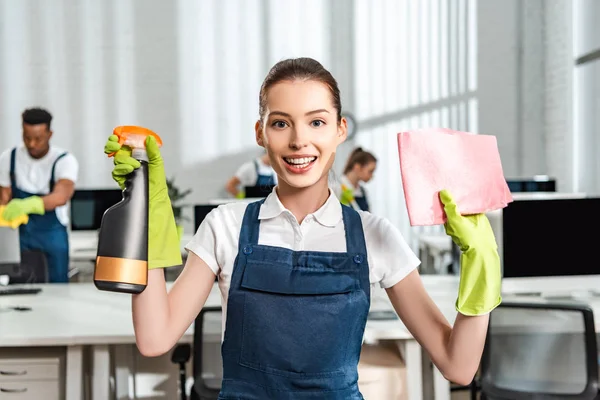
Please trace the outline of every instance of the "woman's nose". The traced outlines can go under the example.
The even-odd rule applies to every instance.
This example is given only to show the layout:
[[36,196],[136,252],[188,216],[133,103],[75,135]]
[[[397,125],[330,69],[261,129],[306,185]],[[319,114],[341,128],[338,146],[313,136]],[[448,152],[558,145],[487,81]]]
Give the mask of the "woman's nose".
[[293,132],[290,139],[290,148],[295,149],[299,149],[307,146],[308,144],[308,136],[306,130],[301,128],[293,128]]

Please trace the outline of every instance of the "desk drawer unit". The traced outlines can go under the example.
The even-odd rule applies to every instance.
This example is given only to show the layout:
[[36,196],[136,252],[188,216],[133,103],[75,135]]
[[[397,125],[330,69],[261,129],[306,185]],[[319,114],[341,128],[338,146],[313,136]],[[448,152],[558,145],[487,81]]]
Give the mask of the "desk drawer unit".
[[0,383],[7,382],[13,382],[33,380],[57,380],[60,378],[59,365],[58,359],[54,362],[49,362],[46,360],[33,361],[33,360],[26,362],[23,360],[15,360],[16,362],[9,363],[0,359]]
[[21,382],[4,382],[0,383],[0,399],[5,400],[61,400],[58,381],[23,381]]
[[44,350],[32,348],[0,349],[0,399],[13,400],[62,400],[64,391],[62,385],[64,374],[62,370],[64,366],[64,352],[57,349]]

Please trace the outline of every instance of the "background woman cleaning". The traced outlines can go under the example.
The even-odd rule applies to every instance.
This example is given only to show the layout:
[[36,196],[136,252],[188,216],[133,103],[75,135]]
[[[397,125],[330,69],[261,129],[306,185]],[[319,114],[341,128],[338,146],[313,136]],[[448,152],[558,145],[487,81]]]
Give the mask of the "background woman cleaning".
[[339,187],[336,193],[342,203],[343,204],[352,206],[356,210],[370,211],[369,203],[367,198],[366,191],[362,182],[367,183],[372,179],[375,170],[377,166],[377,159],[372,153],[365,151],[359,146],[351,153],[345,166]]

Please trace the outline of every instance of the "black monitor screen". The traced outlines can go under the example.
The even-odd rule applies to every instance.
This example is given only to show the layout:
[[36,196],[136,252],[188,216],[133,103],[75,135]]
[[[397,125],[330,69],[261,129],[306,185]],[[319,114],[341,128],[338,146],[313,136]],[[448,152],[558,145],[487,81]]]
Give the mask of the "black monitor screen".
[[195,229],[194,229],[196,232],[202,222],[208,214],[211,211],[215,208],[219,206],[217,205],[197,205],[195,206],[194,207],[194,223]]
[[544,180],[540,181],[532,180],[507,180],[507,184],[511,193],[528,192],[556,192],[556,180]]
[[502,228],[503,242],[503,276],[507,278],[516,277],[540,277],[600,274],[600,263],[597,256],[598,236],[593,234],[600,224],[600,198],[521,200],[510,203],[503,211],[503,224]]
[[274,187],[273,185],[261,185],[257,186],[246,186],[244,189],[245,197],[248,198],[264,198],[268,196],[272,191]]
[[99,230],[104,212],[113,205],[122,200],[122,191],[119,189],[100,189],[96,190],[76,190],[71,200],[70,208],[71,216],[71,228],[73,231],[94,230]]

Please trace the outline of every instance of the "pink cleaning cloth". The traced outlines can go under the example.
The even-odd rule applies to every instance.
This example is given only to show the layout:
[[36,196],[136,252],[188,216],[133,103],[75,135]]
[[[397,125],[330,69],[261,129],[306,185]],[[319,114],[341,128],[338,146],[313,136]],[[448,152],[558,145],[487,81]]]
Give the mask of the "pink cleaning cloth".
[[438,193],[446,188],[452,196],[460,213],[464,215],[482,213],[506,207],[513,200],[504,176],[495,136],[475,134],[444,129],[425,129],[414,131],[402,132],[398,134],[398,146],[403,187],[409,218],[411,226],[439,225],[446,222],[446,216]]

